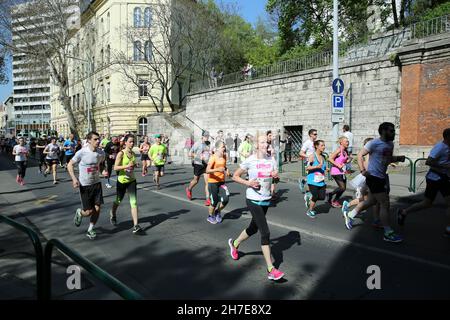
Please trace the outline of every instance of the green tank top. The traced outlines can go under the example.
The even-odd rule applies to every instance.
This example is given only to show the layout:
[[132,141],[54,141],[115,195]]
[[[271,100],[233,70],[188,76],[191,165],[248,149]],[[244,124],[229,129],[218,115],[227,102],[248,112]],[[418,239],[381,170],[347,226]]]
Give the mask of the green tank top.
[[[134,171],[134,167],[130,170],[128,170],[124,169],[119,171],[118,181],[123,184],[125,184],[134,181],[135,179]],[[135,159],[137,159],[132,151],[132,156],[130,160],[127,155],[125,151],[123,153],[122,162],[121,166],[126,166],[131,162],[136,163]]]

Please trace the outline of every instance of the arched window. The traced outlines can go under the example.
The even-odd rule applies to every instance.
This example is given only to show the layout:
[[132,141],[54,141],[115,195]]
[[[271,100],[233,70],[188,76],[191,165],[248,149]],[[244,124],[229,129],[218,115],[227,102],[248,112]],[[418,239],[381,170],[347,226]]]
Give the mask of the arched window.
[[133,57],[134,55],[134,61],[138,61],[142,60],[142,49],[141,42],[139,41],[135,41],[134,44]]
[[151,25],[151,9],[148,7],[147,7],[144,12],[144,27],[150,27]]
[[138,133],[140,136],[146,136],[148,132],[148,123],[147,118],[143,117],[141,117],[140,119],[139,117],[138,124],[139,128]]
[[110,45],[108,45],[106,51],[106,63],[108,64],[110,63],[110,59],[111,53]]
[[146,40],[144,48],[145,60],[149,62],[152,60],[152,51],[151,42]]
[[137,7],[134,10],[134,27],[141,27],[142,19],[142,12],[141,8]]
[[106,28],[109,33],[110,29],[110,14],[108,11],[107,16],[107,24]]

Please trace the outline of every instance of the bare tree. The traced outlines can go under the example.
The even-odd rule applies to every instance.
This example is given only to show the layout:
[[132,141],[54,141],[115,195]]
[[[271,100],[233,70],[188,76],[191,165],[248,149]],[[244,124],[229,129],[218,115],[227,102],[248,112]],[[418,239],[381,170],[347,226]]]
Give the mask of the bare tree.
[[[173,111],[183,104],[192,81],[204,77],[212,64],[217,49],[220,36],[220,21],[214,12],[209,11],[206,5],[189,0],[165,1],[159,4],[147,4],[151,9],[151,18],[147,16],[148,12],[144,13],[142,20],[135,25],[125,27],[125,37],[132,48],[127,52],[113,52],[114,59],[117,63],[116,67],[126,80],[127,84],[133,83],[132,88],[135,92],[143,82],[139,75],[144,75],[147,81],[148,89],[146,93],[157,112],[164,112],[166,105]],[[187,88],[180,96],[176,90],[182,81]]]
[[[0,0],[0,27],[7,31],[0,34],[0,46],[5,46],[12,54],[21,53],[25,55],[31,73],[49,72],[53,81],[59,92],[59,99],[66,113],[71,134],[79,135],[79,126],[74,115],[69,94],[69,85],[68,67],[71,53],[73,49],[70,40],[80,18],[80,6],[78,0],[34,0],[30,1],[18,0]],[[14,21],[14,40],[13,36],[13,25]]]

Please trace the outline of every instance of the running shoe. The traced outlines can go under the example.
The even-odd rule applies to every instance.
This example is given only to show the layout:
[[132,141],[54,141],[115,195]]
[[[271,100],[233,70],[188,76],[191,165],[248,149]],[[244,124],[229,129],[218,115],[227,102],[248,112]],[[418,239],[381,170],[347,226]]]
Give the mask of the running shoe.
[[96,231],[93,229],[89,231],[88,230],[86,236],[92,240],[96,238],[97,236]]
[[188,189],[190,188],[186,188],[186,194],[188,199],[191,200],[192,200],[192,192]]
[[402,209],[398,209],[397,214],[397,219],[398,225],[403,226],[405,222],[406,216],[406,215],[402,213]]
[[112,185],[108,183],[105,184],[106,188],[110,189],[111,187],[112,189]]
[[349,203],[348,201],[344,201],[342,205],[342,206],[341,210],[343,215],[344,215],[346,214],[344,213],[349,211]]
[[204,203],[206,207],[207,206],[210,206],[211,204],[211,202],[209,198],[207,199],[206,199]]
[[23,186],[25,185],[25,183],[23,179],[20,180],[20,185]]
[[55,186],[58,182],[57,181],[53,181],[53,183]]
[[143,230],[140,226],[139,224],[138,224],[134,226],[133,229],[133,234],[136,234],[143,231]]
[[230,238],[228,241],[228,242],[230,249],[230,254],[233,260],[238,260],[239,258],[238,250],[237,249],[234,245],[234,240]]
[[351,230],[353,226],[353,219],[347,214],[349,214],[348,212],[344,212],[344,215],[345,225],[348,230]]
[[305,203],[305,207],[308,209],[310,205],[310,201],[312,196],[310,192],[306,192],[308,193],[305,193],[304,199]]
[[208,216],[207,221],[212,224],[217,224],[217,222],[215,218],[216,217],[210,216]]
[[377,219],[372,222],[372,227],[379,229],[383,229],[384,227],[381,222],[381,220]]
[[285,274],[279,270],[275,268],[271,268],[273,269],[268,273],[268,279],[271,280],[280,280]]
[[79,207],[76,211],[74,219],[74,223],[76,227],[79,227],[81,225],[82,219],[81,210]]
[[343,206],[337,201],[332,201],[331,204],[332,207],[336,208],[340,208]]
[[110,212],[110,222],[113,226],[117,226],[117,216],[112,214],[112,209]]
[[395,232],[393,231],[391,231],[387,233],[385,231],[384,236],[384,241],[396,243],[402,242],[403,240],[403,238],[399,235],[395,234]]
[[220,213],[217,213],[215,216],[216,222],[218,223],[220,223],[224,220],[223,219]]
[[16,177],[16,182],[19,183],[20,183],[20,177],[18,174]]
[[306,215],[311,218],[315,218],[316,217],[316,213],[314,211],[308,210],[307,209]]

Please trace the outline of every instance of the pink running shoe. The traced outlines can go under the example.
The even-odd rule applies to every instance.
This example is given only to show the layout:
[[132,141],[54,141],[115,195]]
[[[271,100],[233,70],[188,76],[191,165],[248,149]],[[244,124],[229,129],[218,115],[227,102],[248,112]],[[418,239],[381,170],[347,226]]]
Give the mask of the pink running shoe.
[[238,260],[239,256],[238,254],[238,250],[235,248],[234,243],[233,245],[234,240],[230,238],[228,241],[228,242],[230,249],[230,253],[233,260]]
[[268,273],[268,279],[271,280],[276,280],[274,281],[281,279],[285,275],[284,273],[280,271],[275,268],[272,268],[272,271]]
[[18,174],[16,177],[16,182],[19,183],[20,183],[20,177]]
[[192,192],[188,189],[190,188],[186,188],[186,194],[188,199],[191,200],[192,200]]
[[24,180],[22,179],[21,178],[20,185],[22,186],[26,185],[25,184]]
[[334,208],[340,208],[343,206],[337,201],[332,201],[331,204]]

